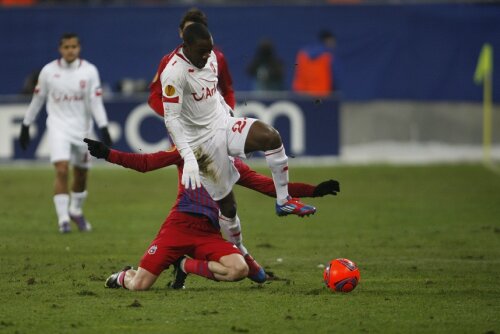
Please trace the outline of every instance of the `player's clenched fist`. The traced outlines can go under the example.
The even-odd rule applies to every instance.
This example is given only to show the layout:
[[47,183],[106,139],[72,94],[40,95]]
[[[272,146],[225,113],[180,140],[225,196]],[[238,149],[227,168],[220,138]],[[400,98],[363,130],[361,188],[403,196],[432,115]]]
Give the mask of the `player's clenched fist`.
[[97,141],[87,138],[83,140],[86,144],[87,142],[88,150],[93,157],[107,159],[109,155],[110,149],[106,145],[99,141]]

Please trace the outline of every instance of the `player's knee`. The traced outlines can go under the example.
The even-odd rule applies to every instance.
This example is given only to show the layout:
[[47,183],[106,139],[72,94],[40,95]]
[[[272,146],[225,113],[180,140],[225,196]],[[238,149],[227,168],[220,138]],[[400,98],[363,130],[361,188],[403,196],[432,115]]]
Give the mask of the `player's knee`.
[[60,167],[62,168],[56,168],[56,177],[62,179],[67,179],[69,174],[69,172],[67,168]]
[[274,128],[270,126],[267,126],[261,130],[261,132],[259,135],[260,139],[260,143],[261,143],[263,147],[262,150],[264,151],[271,150],[279,148],[282,144],[281,136],[280,135],[278,131]]
[[238,263],[240,262],[233,264],[229,269],[229,275],[228,275],[232,281],[238,281],[243,279],[247,277],[249,269],[246,263]]

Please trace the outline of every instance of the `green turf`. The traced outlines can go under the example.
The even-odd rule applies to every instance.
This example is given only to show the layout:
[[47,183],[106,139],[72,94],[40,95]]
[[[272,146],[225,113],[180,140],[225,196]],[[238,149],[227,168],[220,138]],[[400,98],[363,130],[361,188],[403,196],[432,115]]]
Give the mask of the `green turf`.
[[[175,170],[171,168],[145,174],[118,168],[96,168],[91,172],[86,213],[95,230],[88,234],[58,235],[52,200],[53,170],[0,168],[0,332],[11,333],[273,333],[477,333],[500,333],[500,176],[478,165],[445,165],[424,167],[340,166],[328,168],[292,168],[291,179],[314,182],[336,177],[341,183],[342,191],[340,196],[309,200],[320,211],[308,220],[295,217],[279,218],[273,214],[274,200],[245,189],[236,190],[246,245],[258,261],[283,279],[259,286],[247,280],[236,283],[218,283],[190,276],[185,291],[172,291],[164,288],[170,277],[170,272],[165,272],[151,291],[138,293],[122,290],[106,290],[103,285],[106,276],[127,264],[136,265],[173,203],[177,187]],[[360,266],[361,283],[351,294],[332,293],[323,285],[321,264],[338,257],[350,258]]]

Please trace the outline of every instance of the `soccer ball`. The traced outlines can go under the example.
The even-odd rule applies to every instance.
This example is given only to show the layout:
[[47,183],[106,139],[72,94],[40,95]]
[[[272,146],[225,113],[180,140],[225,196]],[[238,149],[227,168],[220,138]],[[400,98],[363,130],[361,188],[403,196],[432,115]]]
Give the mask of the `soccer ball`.
[[323,274],[323,278],[325,283],[327,287],[333,291],[342,292],[349,292],[353,290],[357,285],[360,279],[360,275],[359,270],[355,263],[348,259],[342,258],[331,260],[324,270]]

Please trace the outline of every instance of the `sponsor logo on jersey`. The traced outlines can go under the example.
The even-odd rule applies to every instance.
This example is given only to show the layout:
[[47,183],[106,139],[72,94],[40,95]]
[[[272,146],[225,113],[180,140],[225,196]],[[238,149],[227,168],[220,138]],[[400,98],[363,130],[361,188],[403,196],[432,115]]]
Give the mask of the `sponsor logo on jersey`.
[[82,95],[74,95],[60,94],[52,93],[52,95],[51,95],[55,103],[64,102],[69,102],[80,101],[84,100],[84,96]]
[[202,87],[202,89],[201,93],[196,93],[198,92],[191,93],[193,97],[196,101],[200,101],[204,99],[207,99],[215,94],[217,88],[215,82],[212,88],[208,87]]
[[152,245],[148,250],[148,254],[152,255],[155,254],[155,253],[157,249],[157,245]]
[[171,85],[167,85],[165,89],[165,95],[169,97],[174,96],[176,92],[175,87]]

